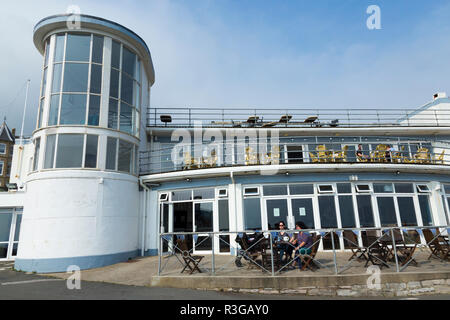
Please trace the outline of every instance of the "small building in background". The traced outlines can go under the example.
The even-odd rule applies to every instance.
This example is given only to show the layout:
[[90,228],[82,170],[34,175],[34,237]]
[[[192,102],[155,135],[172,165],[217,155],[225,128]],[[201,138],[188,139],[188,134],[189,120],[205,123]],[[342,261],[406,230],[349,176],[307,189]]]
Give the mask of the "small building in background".
[[11,169],[12,158],[13,152],[13,147],[15,143],[15,129],[10,130],[5,120],[0,127],[0,191],[8,191],[6,186],[9,182]]

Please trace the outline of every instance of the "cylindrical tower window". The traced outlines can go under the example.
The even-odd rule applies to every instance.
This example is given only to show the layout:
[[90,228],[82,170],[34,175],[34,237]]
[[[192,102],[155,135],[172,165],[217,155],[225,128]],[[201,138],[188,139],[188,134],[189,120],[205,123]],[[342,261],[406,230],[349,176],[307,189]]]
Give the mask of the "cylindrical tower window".
[[140,73],[141,64],[136,54],[120,43],[113,40],[112,45],[110,87],[110,96],[108,118],[108,128],[119,130],[132,135],[138,135],[138,124],[140,113],[141,71]]
[[48,39],[45,44],[45,54],[43,70],[43,74],[41,84],[40,98],[39,102],[38,121],[38,125],[37,123],[38,128],[42,127],[43,115],[44,105],[45,99],[45,95],[47,84],[48,62],[49,58],[50,42]]
[[56,35],[50,103],[48,121],[48,126],[61,125],[82,125],[99,126],[101,92],[103,63],[103,57],[104,37],[91,34],[67,34],[65,33]]

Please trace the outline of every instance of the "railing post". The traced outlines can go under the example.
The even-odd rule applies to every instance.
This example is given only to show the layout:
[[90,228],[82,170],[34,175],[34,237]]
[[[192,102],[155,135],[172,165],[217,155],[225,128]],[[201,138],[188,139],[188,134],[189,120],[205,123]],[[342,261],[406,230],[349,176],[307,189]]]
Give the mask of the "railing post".
[[157,119],[156,121],[157,117],[157,108],[155,108],[154,111],[155,115],[154,118],[154,124],[156,128]]
[[158,251],[159,255],[158,262],[158,276],[160,276],[161,272],[161,262],[162,254],[161,250],[162,246],[162,239],[161,234],[159,234]]
[[272,276],[276,275],[274,273],[274,267],[273,246],[273,241],[272,234],[273,233],[269,232],[270,245],[271,259],[271,268]]
[[410,125],[410,121],[408,113],[408,111],[405,111],[406,115],[406,118],[407,122],[409,128]]
[[214,241],[215,243],[215,236],[214,234],[210,234],[211,237],[212,235],[212,242],[211,240],[212,246],[212,274],[215,275],[215,251],[214,249],[215,245]]
[[334,261],[335,273],[337,276],[338,272],[337,265],[336,253],[334,239],[334,232],[332,229],[331,234],[332,246],[334,258],[333,257]]
[[439,126],[439,123],[437,115],[436,110],[434,110],[434,113],[436,121],[436,126],[440,127]]
[[396,267],[397,272],[400,272],[399,268],[397,252],[396,247],[394,234],[394,230],[395,229],[391,228],[391,234],[393,246],[394,252],[395,257]]
[[189,115],[189,127],[191,127],[191,110],[189,107],[188,111]]

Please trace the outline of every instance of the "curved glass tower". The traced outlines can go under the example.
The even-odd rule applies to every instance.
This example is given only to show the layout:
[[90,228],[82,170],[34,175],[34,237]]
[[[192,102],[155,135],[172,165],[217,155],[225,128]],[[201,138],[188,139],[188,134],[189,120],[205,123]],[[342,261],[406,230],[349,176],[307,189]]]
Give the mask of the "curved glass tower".
[[82,269],[96,267],[128,259],[138,254],[139,220],[138,151],[146,146],[145,125],[145,116],[150,100],[150,89],[154,81],[154,71],[149,49],[144,41],[132,31],[116,23],[96,17],[81,15],[79,23],[75,28],[69,21],[69,15],[59,15],[45,18],[36,25],[34,32],[34,44],[44,57],[43,73],[36,128],[33,134],[35,149],[31,173],[27,180],[27,191],[20,244],[15,268],[23,271],[51,272],[64,271],[70,265],[77,265]]

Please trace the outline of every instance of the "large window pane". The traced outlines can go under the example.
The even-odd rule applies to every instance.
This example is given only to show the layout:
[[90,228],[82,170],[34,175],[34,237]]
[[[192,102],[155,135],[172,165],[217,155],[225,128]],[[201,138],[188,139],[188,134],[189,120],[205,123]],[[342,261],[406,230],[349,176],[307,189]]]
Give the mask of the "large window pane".
[[263,188],[264,196],[270,196],[283,195],[287,195],[287,186],[285,185],[273,185],[271,186],[264,186]]
[[338,228],[337,224],[336,211],[334,196],[319,196],[319,208],[321,223],[321,228]]
[[250,198],[248,199],[244,199],[243,204],[244,202],[244,229],[247,230],[262,230],[261,217],[260,199],[258,198]]
[[39,109],[39,114],[38,127],[41,128],[42,126],[43,117],[43,113],[45,98],[43,98],[40,100]]
[[180,191],[176,191],[172,192],[172,201],[187,201],[192,200],[192,191],[190,190],[184,190]]
[[69,124],[76,124],[78,125],[85,124],[86,119],[86,101],[87,97],[86,94],[64,94],[62,98],[61,110],[60,119],[60,125]]
[[14,241],[19,241],[20,231],[21,224],[22,220],[22,214],[18,214],[16,220],[15,233],[14,237]]
[[114,99],[110,99],[108,115],[108,128],[115,129],[119,128],[118,127],[118,101]]
[[347,195],[349,196],[339,196],[338,198],[339,202],[340,214],[341,218],[342,228],[352,228],[356,227],[355,217],[354,212],[353,200],[351,195]]
[[306,224],[307,228],[310,229],[314,229],[315,227],[312,200],[311,198],[307,198],[303,199],[293,199],[292,202],[292,213],[294,218],[294,222],[301,221]]
[[55,152],[56,142],[56,135],[48,135],[47,138],[45,152],[44,169],[48,169],[53,168]]
[[61,90],[61,86],[62,68],[62,64],[56,64],[55,63],[53,72],[52,89],[52,93],[59,93]]
[[90,47],[91,35],[82,35],[68,34],[67,41],[66,52],[66,56],[65,61],[81,61],[88,62],[90,55]]
[[413,200],[413,197],[398,197],[397,200],[398,200],[398,204],[402,226],[417,226],[416,212]]
[[285,199],[277,199],[275,200],[266,200],[267,213],[268,229],[269,230],[275,230],[277,224],[281,221],[285,221],[283,222],[287,223],[288,209],[287,204],[287,200]]
[[116,164],[117,144],[117,139],[115,138],[108,137],[107,140],[107,146],[106,165],[106,169],[111,170],[116,170]]
[[118,167],[118,171],[128,172],[131,173],[132,156],[133,150],[133,144],[130,143],[119,139],[119,146]]
[[57,95],[52,95],[50,104],[49,117],[48,122],[48,126],[58,125],[58,116],[59,104],[60,96],[59,94]]
[[395,189],[396,193],[413,193],[414,191],[413,185],[409,183],[396,183],[395,185]]
[[338,183],[337,186],[338,193],[351,193],[352,191],[351,184],[349,183]]
[[34,156],[33,171],[37,171],[39,162],[40,144],[41,139],[40,137],[35,139],[35,151]]
[[[228,200],[219,200],[218,202],[219,220],[219,231],[229,231],[229,207]],[[230,239],[230,235],[220,235],[219,238],[220,248],[220,252],[230,252],[230,245],[229,247]]]
[[133,134],[133,107],[130,106],[124,103],[121,103],[120,108],[120,131],[123,131],[130,134]]
[[393,227],[397,226],[396,212],[393,197],[378,197],[377,199],[379,215],[380,217],[381,226],[386,227]]
[[61,134],[58,138],[57,156],[56,163],[56,168],[81,168],[82,164],[83,149],[84,135],[76,134]]
[[365,227],[373,227],[376,225],[374,224],[373,211],[371,201],[371,196],[365,195],[358,195],[357,198],[358,211],[359,215],[360,222],[360,226],[364,228]]
[[93,43],[92,58],[92,62],[102,64],[103,60],[103,53],[104,37],[102,36],[98,36],[94,35],[93,38]]
[[86,149],[85,160],[85,168],[96,168],[97,166],[97,161],[98,141],[98,136],[96,135],[87,135]]
[[120,72],[116,70],[112,69],[114,70],[111,70],[110,84],[110,96],[116,98],[120,97],[119,96],[119,78]]
[[91,66],[91,75],[90,92],[93,93],[99,94],[101,93],[102,79],[102,66],[93,64]]
[[64,77],[63,92],[87,92],[88,76],[89,68],[89,64],[79,63],[66,63],[64,69]]
[[135,73],[136,55],[129,50],[125,47],[123,47],[122,67],[122,71],[126,72],[128,74],[132,77],[136,76],[135,75]]
[[48,68],[45,68],[43,73],[42,86],[41,97],[45,96],[45,94],[47,83],[47,74]]
[[119,42],[113,41],[112,44],[112,52],[111,61],[111,65],[113,68],[120,69],[120,52],[121,46]]
[[375,184],[377,183],[373,184],[375,194],[376,193],[392,193],[394,192],[392,184]]
[[62,62],[63,60],[64,55],[64,51],[65,35],[57,35],[56,40],[56,44],[54,61],[57,62]]
[[215,189],[211,188],[209,189],[198,189],[194,190],[194,198],[195,200],[208,199],[214,199],[215,195]]
[[131,105],[133,104],[133,79],[126,75],[127,74],[122,73],[121,92],[121,99]]
[[100,96],[92,95],[90,95],[89,109],[88,118],[88,125],[94,126],[98,126],[99,125],[100,105]]
[[433,221],[429,202],[429,197],[426,195],[420,195],[418,196],[421,213],[423,224],[423,226],[431,226],[433,225]]
[[0,213],[0,242],[8,242],[9,240],[11,226],[12,220],[12,213]]
[[290,190],[290,194],[293,195],[312,194],[314,194],[313,184],[302,184],[300,185],[291,185],[289,186]]

